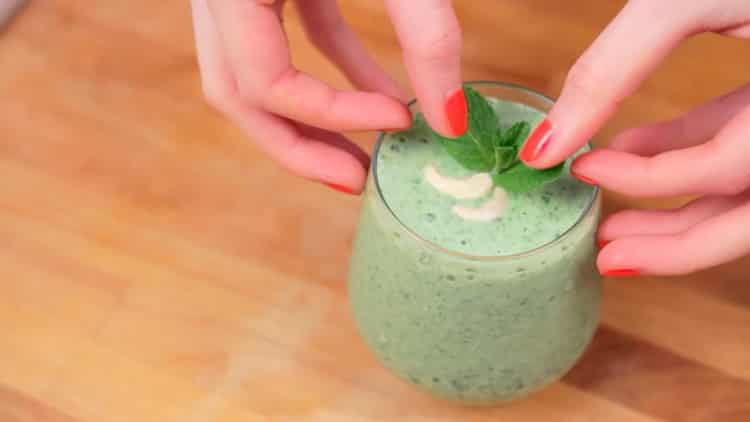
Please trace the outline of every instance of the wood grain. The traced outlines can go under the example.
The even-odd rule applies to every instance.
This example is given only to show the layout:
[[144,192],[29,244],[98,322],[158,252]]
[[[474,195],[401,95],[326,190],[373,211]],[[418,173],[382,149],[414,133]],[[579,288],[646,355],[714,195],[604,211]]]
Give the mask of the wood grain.
[[[0,36],[0,252],[0,418],[3,422],[232,421],[750,421],[750,262],[744,260],[687,277],[606,282],[603,325],[582,362],[562,381],[525,401],[504,408],[468,410],[417,393],[380,368],[357,337],[346,302],[346,271],[359,200],[295,179],[264,157],[243,134],[206,106],[201,97],[187,5],[183,1],[32,1]],[[465,30],[464,69],[466,79],[499,79],[524,84],[555,96],[570,65],[624,3],[587,0],[571,2],[494,0],[480,9],[475,2],[454,2]],[[675,116],[746,81],[750,61],[750,44],[705,34],[679,48],[624,106],[596,141],[601,145],[622,128]],[[380,1],[343,0],[343,12],[375,56],[408,90],[398,45]],[[294,10],[288,10],[286,20],[295,62],[303,69],[339,86],[347,85],[341,74],[307,43]],[[606,194],[605,211],[635,206],[673,206],[681,200],[643,201]],[[372,146],[372,133],[350,135],[365,148]]]

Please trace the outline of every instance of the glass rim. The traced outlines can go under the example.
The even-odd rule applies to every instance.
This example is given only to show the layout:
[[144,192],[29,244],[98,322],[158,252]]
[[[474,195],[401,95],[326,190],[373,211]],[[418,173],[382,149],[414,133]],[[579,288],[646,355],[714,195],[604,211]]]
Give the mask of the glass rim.
[[[588,202],[574,223],[553,240],[529,250],[509,255],[476,255],[462,252],[444,247],[420,235],[402,221],[388,203],[383,194],[377,175],[378,154],[387,133],[380,131],[375,145],[370,169],[379,199],[385,206],[388,212],[411,237],[420,243],[424,244],[440,253],[466,260],[479,261],[510,261],[540,253],[561,242],[576,230],[592,211],[600,196],[600,190],[598,186],[594,186],[593,192]],[[554,104],[554,99],[522,85],[502,81],[477,80],[463,82],[469,86],[494,86],[520,92],[540,100],[550,106]],[[410,110],[418,102],[415,98],[406,103]],[[593,146],[590,141],[586,144],[593,150]]]

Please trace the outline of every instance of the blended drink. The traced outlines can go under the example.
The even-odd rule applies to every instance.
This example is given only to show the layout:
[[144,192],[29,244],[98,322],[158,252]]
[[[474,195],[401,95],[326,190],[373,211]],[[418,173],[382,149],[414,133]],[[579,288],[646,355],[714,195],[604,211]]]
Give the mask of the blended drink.
[[[362,336],[379,360],[403,379],[428,392],[463,403],[490,404],[513,400],[560,378],[580,356],[590,340],[598,322],[601,285],[595,266],[595,232],[599,214],[597,190],[570,177],[567,167],[562,177],[536,190],[523,193],[511,192],[495,185],[487,174],[472,172],[459,165],[424,129],[416,128],[408,132],[383,136],[378,145],[365,196],[351,265],[349,290],[354,314]],[[503,128],[522,119],[535,127],[551,104],[544,97],[516,87],[497,84],[474,84],[474,88],[489,97]]]

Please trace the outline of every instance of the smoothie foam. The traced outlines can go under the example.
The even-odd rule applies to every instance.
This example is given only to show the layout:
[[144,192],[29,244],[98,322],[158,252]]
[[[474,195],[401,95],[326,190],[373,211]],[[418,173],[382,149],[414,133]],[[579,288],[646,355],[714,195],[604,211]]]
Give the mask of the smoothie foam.
[[[594,187],[577,182],[567,170],[562,178],[545,186],[540,190],[522,194],[508,193],[507,207],[501,218],[489,222],[468,220],[451,211],[457,205],[467,207],[479,207],[492,196],[492,191],[474,200],[462,200],[438,191],[425,179],[423,169],[435,166],[441,174],[457,178],[469,177],[475,174],[463,168],[423,131],[403,134],[387,135],[377,155],[377,181],[385,201],[399,220],[419,236],[447,249],[471,255],[492,256],[506,256],[529,251],[552,241],[574,225],[586,209],[594,193]],[[544,114],[523,104],[490,99],[504,129],[519,120],[527,120],[534,127],[544,118]]]

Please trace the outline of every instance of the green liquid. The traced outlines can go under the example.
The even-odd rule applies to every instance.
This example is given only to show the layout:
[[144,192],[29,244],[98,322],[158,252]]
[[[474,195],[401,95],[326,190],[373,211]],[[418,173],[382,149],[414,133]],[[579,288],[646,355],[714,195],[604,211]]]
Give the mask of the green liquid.
[[[350,270],[350,294],[354,315],[362,336],[377,358],[401,378],[424,390],[448,399],[475,404],[499,403],[518,398],[559,378],[576,362],[590,340],[598,322],[601,285],[595,266],[594,236],[598,217],[598,202],[587,212],[595,191],[567,176],[537,192],[511,196],[504,217],[491,222],[462,221],[449,210],[457,201],[436,191],[422,179],[423,166],[435,162],[442,173],[455,176],[469,175],[431,142],[418,134],[407,138],[389,137],[382,142],[376,158],[375,173],[382,197],[372,176],[368,182]],[[523,117],[538,122],[544,114],[517,103],[499,101],[494,103],[504,124]]]

